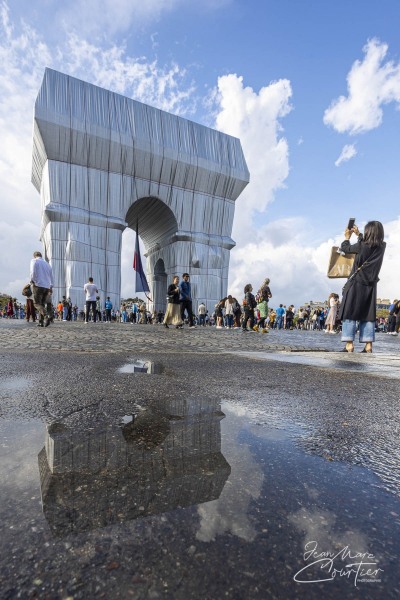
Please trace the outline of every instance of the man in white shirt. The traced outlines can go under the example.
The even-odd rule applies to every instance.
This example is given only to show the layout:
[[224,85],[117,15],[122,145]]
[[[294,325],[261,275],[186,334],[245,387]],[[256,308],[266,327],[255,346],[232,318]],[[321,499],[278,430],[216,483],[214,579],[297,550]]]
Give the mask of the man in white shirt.
[[[38,326],[43,327],[43,326],[47,327],[50,323],[53,316],[50,312],[52,305],[47,303],[47,297],[50,292],[51,294],[54,283],[52,268],[49,263],[42,258],[41,252],[35,250],[30,265],[30,279],[32,286],[34,307],[39,311],[39,322]],[[43,322],[46,315],[46,323]]]
[[198,307],[199,325],[204,326],[205,326],[205,323],[207,311],[205,304],[202,302],[201,302]]
[[93,282],[93,278],[89,276],[88,283],[84,284],[84,289],[86,296],[86,304],[85,319],[85,323],[88,323],[90,308],[92,309],[93,322],[96,322],[96,296],[98,292],[97,286]]

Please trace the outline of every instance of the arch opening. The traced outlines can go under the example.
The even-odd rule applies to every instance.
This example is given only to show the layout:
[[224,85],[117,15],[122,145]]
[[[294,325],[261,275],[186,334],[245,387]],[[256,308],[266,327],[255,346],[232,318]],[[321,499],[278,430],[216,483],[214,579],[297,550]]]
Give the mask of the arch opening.
[[164,239],[170,237],[178,231],[178,225],[175,216],[170,208],[162,201],[155,197],[146,197],[138,200],[128,209],[126,216],[126,221],[129,228],[136,230],[136,225],[138,225],[140,238],[143,240],[146,250],[148,250]]

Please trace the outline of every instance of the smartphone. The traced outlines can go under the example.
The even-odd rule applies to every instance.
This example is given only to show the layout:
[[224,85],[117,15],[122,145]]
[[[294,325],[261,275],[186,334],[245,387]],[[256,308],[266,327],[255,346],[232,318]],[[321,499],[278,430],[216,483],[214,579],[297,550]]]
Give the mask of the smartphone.
[[355,223],[355,218],[350,218],[348,222],[347,229],[350,230],[354,227]]

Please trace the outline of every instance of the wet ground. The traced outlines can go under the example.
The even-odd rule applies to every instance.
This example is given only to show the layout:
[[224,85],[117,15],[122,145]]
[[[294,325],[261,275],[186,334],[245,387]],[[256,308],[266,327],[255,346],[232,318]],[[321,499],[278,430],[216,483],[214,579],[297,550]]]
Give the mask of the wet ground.
[[380,337],[374,355],[338,355],[339,339],[314,332],[275,332],[266,335],[210,330],[167,331],[159,327],[57,323],[45,330],[10,322],[0,323],[0,478],[1,553],[0,558],[0,598],[169,598],[174,599],[399,598],[398,562],[400,554],[400,476],[398,338]]

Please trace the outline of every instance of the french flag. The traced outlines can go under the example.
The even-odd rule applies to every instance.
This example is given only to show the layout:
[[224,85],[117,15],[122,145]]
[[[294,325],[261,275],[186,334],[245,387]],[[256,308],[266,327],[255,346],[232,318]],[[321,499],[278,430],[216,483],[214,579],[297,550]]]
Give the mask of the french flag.
[[146,277],[143,268],[140,254],[139,245],[138,224],[136,227],[136,237],[134,257],[133,264],[133,268],[136,273],[136,279],[135,292],[143,292],[145,293],[150,291]]

